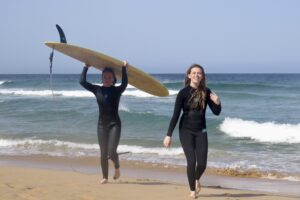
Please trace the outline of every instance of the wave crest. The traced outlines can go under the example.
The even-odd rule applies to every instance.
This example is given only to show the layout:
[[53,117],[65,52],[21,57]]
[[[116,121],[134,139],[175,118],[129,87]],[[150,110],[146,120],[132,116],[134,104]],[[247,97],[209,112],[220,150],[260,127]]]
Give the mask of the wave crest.
[[225,118],[225,120],[221,123],[220,128],[221,131],[232,137],[243,138],[247,138],[255,140],[260,142],[281,143],[300,143],[300,124],[292,125],[294,124],[279,124],[274,122],[270,122],[260,123],[255,121],[245,120],[237,118]]
[[[33,90],[15,89],[0,89],[0,94],[10,95],[29,96],[38,96],[43,97],[52,96],[52,91],[50,90]],[[72,97],[78,98],[79,97],[94,97],[94,95],[90,92],[82,90],[54,90],[53,93],[55,96]],[[143,98],[156,97],[152,95],[147,93],[140,90],[130,89],[132,90],[127,90],[126,89],[122,96],[131,96]],[[169,90],[170,95],[174,95],[178,93],[178,91],[174,90]]]
[[[34,139],[22,139],[18,140],[8,139],[0,139],[0,149],[3,148],[12,150],[13,149],[27,149],[33,152],[33,154],[37,152],[40,153],[50,154],[55,151],[61,151],[61,153],[65,153],[76,150],[75,152],[80,151],[94,151],[99,152],[99,146],[100,145],[96,144],[76,143],[72,142],[56,140],[54,139],[50,140]],[[160,147],[145,147],[133,145],[118,145],[118,152],[129,152],[135,154],[155,154],[161,156],[171,156],[182,155],[183,153],[182,148],[174,148],[168,149]],[[51,152],[47,151],[51,150]],[[31,152],[26,152],[29,153]]]
[[11,83],[13,81],[7,80],[3,80],[5,81],[0,81],[0,85],[3,85],[7,83]]

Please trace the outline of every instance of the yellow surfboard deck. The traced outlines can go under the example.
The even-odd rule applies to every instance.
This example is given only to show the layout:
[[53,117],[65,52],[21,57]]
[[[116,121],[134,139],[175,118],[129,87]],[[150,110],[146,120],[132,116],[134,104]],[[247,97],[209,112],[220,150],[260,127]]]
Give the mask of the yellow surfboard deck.
[[[122,64],[123,62],[119,60],[98,52],[85,48],[69,44],[56,42],[45,42],[45,45],[62,53],[80,61],[83,63],[86,63],[102,71],[106,67],[110,67],[114,69],[117,77],[121,80],[122,72]],[[128,80],[129,84],[130,84],[141,90],[153,95],[162,97],[170,95],[167,88],[158,81],[151,76],[147,74],[133,66],[129,64],[127,68]]]

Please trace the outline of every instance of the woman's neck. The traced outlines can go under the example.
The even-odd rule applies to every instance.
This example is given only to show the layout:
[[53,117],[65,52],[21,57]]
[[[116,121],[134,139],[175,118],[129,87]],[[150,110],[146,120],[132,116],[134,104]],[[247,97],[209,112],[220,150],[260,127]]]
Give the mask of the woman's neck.
[[197,89],[199,85],[200,84],[196,84],[192,82],[191,81],[190,85],[192,88]]

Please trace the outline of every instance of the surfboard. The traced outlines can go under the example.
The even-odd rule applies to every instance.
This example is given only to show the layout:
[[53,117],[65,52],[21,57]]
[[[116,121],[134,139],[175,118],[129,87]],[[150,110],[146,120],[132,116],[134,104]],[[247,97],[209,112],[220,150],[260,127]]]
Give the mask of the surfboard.
[[[70,44],[63,43],[57,42],[45,42],[45,45],[77,60],[81,61],[82,63],[86,63],[102,71],[106,67],[110,67],[114,69],[117,77],[120,81],[122,74],[122,66],[123,62],[117,59],[96,51],[86,48]],[[154,78],[146,73],[133,66],[130,63],[127,68],[128,79],[128,83],[139,89],[150,94],[161,97],[168,96],[169,92],[166,87]]]

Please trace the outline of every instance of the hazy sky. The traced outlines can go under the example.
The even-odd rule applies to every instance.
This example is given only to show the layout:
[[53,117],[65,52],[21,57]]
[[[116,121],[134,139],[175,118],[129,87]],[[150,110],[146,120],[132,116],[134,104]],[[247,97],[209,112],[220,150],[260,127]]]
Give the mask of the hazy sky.
[[[59,24],[63,28],[69,43],[78,45],[104,53],[122,60],[126,59],[132,64],[149,73],[184,73],[187,67],[195,62],[203,65],[208,73],[300,73],[300,0],[188,0],[184,1],[168,0],[106,0],[83,1],[75,0],[28,0],[24,1],[8,0],[0,0],[0,23],[1,27],[0,36],[1,40],[0,51],[0,73],[49,73],[49,54],[51,50],[42,43],[46,41],[59,41],[59,37],[54,24]],[[79,73],[81,69],[81,63],[61,54],[56,52],[54,60],[54,73]]]

